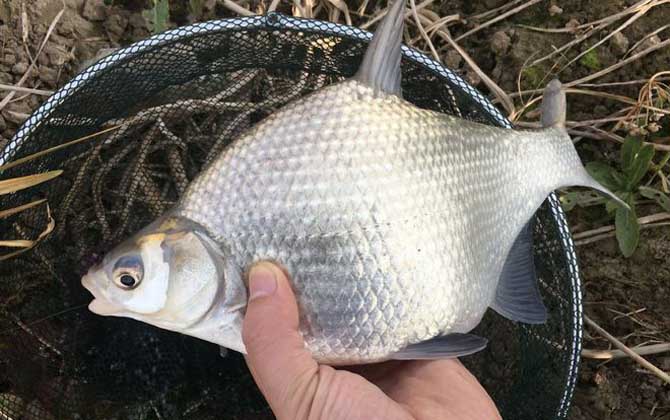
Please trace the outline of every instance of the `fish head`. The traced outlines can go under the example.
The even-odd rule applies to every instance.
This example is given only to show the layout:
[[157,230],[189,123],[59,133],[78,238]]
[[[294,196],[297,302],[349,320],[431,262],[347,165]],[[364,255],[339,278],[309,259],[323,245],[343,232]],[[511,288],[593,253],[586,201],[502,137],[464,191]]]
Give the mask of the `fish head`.
[[183,221],[167,218],[154,223],[119,245],[106,255],[101,263],[91,268],[82,279],[82,285],[93,294],[94,298],[88,309],[99,315],[131,318],[174,331],[183,332],[205,315],[215,303],[223,275],[222,264],[223,257],[213,241],[202,231]]

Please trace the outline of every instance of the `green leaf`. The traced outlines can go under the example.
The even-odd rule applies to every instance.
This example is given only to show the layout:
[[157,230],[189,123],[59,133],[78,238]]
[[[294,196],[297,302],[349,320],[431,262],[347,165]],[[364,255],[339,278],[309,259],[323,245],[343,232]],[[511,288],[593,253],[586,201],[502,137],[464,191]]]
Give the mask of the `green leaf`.
[[[620,198],[623,201],[627,203],[632,207],[634,204],[634,196],[631,192],[618,191],[614,191],[614,194]],[[619,202],[609,199],[606,203],[606,211],[610,214],[614,213],[620,206]]]
[[567,212],[571,211],[576,205],[577,204],[576,193],[577,192],[570,192],[560,196],[560,199],[561,205],[564,211]]
[[611,214],[615,212],[620,206],[616,201],[609,199],[606,203],[606,210],[608,214]]
[[643,145],[633,158],[633,161],[627,174],[628,176],[628,191],[632,190],[637,186],[648,171],[651,162],[655,152],[653,145]]
[[616,236],[621,252],[625,257],[629,257],[634,253],[639,241],[639,226],[634,208],[631,205],[631,211],[622,207],[617,209],[615,218]]
[[659,190],[654,188],[642,186],[639,189],[641,195],[646,198],[651,199],[657,202],[666,212],[670,212],[670,198],[666,194]]
[[621,160],[622,164],[621,167],[625,173],[628,173],[629,169],[633,163],[634,156],[638,153],[642,145],[642,141],[637,137],[627,136],[624,141],[623,145],[621,149]]
[[587,190],[585,191],[571,191],[561,195],[560,200],[563,208],[566,212],[572,210],[575,206],[586,207],[597,205],[601,205],[605,202],[606,198],[600,194],[593,190]]
[[143,13],[143,14],[148,21],[151,32],[155,34],[162,32],[166,30],[169,18],[169,0],[152,0],[152,9]]
[[594,179],[607,188],[611,190],[619,189],[622,186],[619,181],[623,178],[620,173],[610,166],[601,162],[590,162],[585,165],[587,171]]

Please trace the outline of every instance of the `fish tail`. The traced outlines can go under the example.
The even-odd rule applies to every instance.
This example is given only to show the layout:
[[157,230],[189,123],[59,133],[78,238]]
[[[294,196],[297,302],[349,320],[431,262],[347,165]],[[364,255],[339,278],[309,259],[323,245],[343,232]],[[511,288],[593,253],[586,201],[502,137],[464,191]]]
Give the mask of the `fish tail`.
[[577,169],[572,177],[562,186],[578,186],[590,188],[598,191],[614,201],[619,205],[630,210],[630,206],[613,192],[601,184],[592,177],[581,164]]
[[559,172],[565,176],[558,187],[577,186],[581,186],[594,189],[604,194],[625,208],[630,208],[629,205],[622,200],[614,193],[594,179],[586,170],[580,160],[565,127],[567,102],[565,93],[559,80],[555,78],[546,85],[543,95],[541,122],[547,132],[558,131],[558,137],[552,136],[559,139],[559,143],[569,143],[569,147],[558,147],[559,152],[573,154],[572,159],[565,156],[556,156],[560,161],[569,162],[565,168],[561,168]]

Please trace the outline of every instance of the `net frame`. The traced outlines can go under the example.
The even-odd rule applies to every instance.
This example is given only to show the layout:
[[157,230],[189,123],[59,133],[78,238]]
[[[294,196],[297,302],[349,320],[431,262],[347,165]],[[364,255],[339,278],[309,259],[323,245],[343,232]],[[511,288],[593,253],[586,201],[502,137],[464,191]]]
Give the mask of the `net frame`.
[[[138,56],[156,47],[188,37],[196,36],[223,30],[241,30],[253,28],[271,28],[279,30],[302,31],[317,31],[322,34],[356,38],[362,41],[370,41],[372,33],[353,27],[327,22],[291,17],[274,12],[267,15],[228,19],[194,24],[161,33],[122,49],[102,59],[79,74],[50,97],[26,120],[0,154],[0,166],[11,161],[23,143],[29,141],[32,135],[60,104],[91,83],[95,83],[96,75],[124,60]],[[556,194],[552,193],[548,198],[546,203],[560,234],[560,242],[569,274],[571,297],[571,316],[572,334],[566,342],[569,346],[569,363],[562,398],[557,404],[556,419],[566,418],[575,387],[581,349],[582,327],[582,306],[581,283],[575,250],[564,213]],[[429,69],[469,96],[501,127],[512,128],[511,124],[490,101],[455,73],[416,50],[403,46],[402,51],[403,59],[410,60]],[[531,330],[522,325],[522,329]]]

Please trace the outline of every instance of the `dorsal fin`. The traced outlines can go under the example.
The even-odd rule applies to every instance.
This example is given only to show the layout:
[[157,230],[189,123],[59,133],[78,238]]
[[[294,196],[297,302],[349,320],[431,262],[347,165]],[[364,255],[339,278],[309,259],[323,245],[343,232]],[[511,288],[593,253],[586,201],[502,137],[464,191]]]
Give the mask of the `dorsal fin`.
[[375,32],[371,42],[369,45],[355,79],[379,91],[401,96],[401,73],[400,69],[401,53],[401,45],[403,32],[404,10],[405,0],[395,0],[395,1]]
[[565,128],[566,114],[566,96],[561,83],[558,79],[552,79],[547,85],[544,90],[541,108],[541,123],[544,128],[555,127]]

